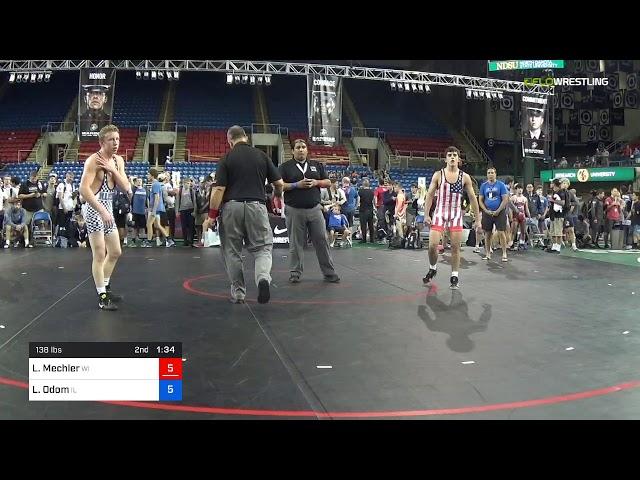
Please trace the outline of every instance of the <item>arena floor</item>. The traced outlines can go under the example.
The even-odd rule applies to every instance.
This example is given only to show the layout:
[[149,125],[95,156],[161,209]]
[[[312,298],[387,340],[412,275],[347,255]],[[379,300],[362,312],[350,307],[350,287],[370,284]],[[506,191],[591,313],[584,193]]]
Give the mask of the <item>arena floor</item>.
[[[252,418],[355,419],[394,418],[421,419],[640,419],[640,388],[639,262],[606,262],[577,255],[555,255],[534,251],[511,254],[511,262],[485,261],[466,246],[460,271],[460,291],[449,290],[449,253],[442,254],[437,277],[430,288],[422,286],[427,251],[392,250],[359,246],[332,252],[342,283],[324,284],[312,249],[306,251],[306,270],[300,285],[288,284],[287,249],[274,249],[272,301],[259,306],[255,284],[248,285],[248,303],[236,306],[227,302],[228,284],[218,249],[126,249],[112,279],[113,288],[126,296],[118,312],[99,311],[90,269],[90,251],[40,248],[0,251],[0,419],[223,419]],[[29,341],[58,341],[73,342],[178,341],[183,343],[183,400],[179,402],[28,402]]]

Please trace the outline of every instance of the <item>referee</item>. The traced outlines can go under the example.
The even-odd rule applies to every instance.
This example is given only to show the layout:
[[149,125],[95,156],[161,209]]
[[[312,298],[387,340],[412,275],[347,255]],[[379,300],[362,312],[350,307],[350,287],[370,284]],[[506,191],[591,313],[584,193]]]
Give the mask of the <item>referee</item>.
[[[277,168],[264,152],[249,145],[247,135],[241,126],[232,126],[227,133],[227,140],[232,149],[219,161],[216,176],[217,185],[213,189],[210,199],[209,219],[207,223],[214,222],[220,215],[220,230],[221,248],[226,270],[231,283],[231,302],[238,304],[245,303],[246,289],[241,254],[244,242],[248,251],[253,254],[255,262],[255,281],[258,288],[258,303],[267,303],[270,298],[270,291],[272,260],[272,247],[273,237],[266,207],[266,180],[272,183],[277,194],[281,195],[283,183]],[[209,225],[203,225],[204,233]]]
[[324,165],[319,162],[308,159],[308,151],[306,141],[298,138],[293,145],[293,159],[283,163],[280,167],[280,171],[284,184],[285,221],[289,235],[290,261],[290,283],[299,283],[303,270],[304,245],[306,241],[306,233],[308,228],[324,280],[335,284],[341,280],[336,273],[330,255],[326,232],[326,224],[321,205],[321,199],[320,188],[327,188],[332,184],[325,172]]

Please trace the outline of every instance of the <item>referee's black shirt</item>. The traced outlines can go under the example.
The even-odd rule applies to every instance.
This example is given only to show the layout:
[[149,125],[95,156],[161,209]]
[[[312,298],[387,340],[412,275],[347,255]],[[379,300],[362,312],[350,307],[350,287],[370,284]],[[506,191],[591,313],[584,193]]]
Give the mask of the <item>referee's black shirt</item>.
[[[296,161],[294,158],[284,163],[279,167],[284,183],[295,183],[305,178],[319,180],[328,179],[323,163],[313,160],[307,160],[301,163]],[[284,203],[294,208],[308,209],[320,204],[320,187],[314,187],[307,189],[298,188],[284,192]],[[306,163],[306,171],[304,175],[300,169],[304,170]],[[301,167],[298,168],[297,164]]]
[[281,179],[280,172],[264,152],[251,146],[245,142],[239,142],[220,160],[216,173],[216,185],[226,187],[223,198],[223,203],[233,200],[240,201],[258,201],[266,203],[266,195],[265,184],[267,180],[271,183]]

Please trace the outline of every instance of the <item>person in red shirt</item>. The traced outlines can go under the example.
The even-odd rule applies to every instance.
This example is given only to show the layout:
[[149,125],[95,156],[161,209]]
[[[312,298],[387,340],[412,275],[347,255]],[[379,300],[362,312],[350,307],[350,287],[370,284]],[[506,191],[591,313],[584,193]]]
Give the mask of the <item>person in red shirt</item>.
[[604,202],[605,216],[605,222],[604,235],[605,249],[611,248],[608,242],[612,231],[613,225],[621,220],[624,207],[624,203],[622,199],[619,191],[616,187],[611,190],[611,196],[607,197]]
[[385,216],[384,193],[392,188],[391,187],[386,179],[383,184],[378,186],[374,191],[374,200],[377,211],[377,229],[383,228],[386,232],[387,228]]

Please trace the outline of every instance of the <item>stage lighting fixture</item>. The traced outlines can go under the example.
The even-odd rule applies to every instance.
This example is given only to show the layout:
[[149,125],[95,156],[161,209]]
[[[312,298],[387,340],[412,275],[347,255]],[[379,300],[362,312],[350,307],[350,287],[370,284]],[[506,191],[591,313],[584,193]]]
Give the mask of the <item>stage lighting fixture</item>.
[[398,83],[397,86],[397,88],[398,92],[402,92],[404,91],[404,87],[402,83]]
[[470,89],[466,89],[466,97],[467,99],[471,99],[472,93]]
[[405,92],[409,92],[410,90],[410,88],[409,83],[405,82],[404,85]]
[[242,84],[246,84],[248,81],[248,75],[243,75],[241,78],[241,82]]
[[139,80],[142,78],[142,73],[140,71],[136,71],[136,79]]
[[156,80],[157,78],[157,72],[155,71],[151,71],[151,78],[152,80]]
[[425,85],[424,87],[425,91],[425,93],[430,93],[431,91],[430,87],[429,85]]
[[396,87],[396,83],[394,82],[390,82],[391,91],[395,91],[397,90]]
[[149,80],[149,73],[148,71],[144,71],[143,75],[143,79],[145,80]]
[[240,75],[235,75],[234,77],[234,81],[236,85],[239,84],[240,84]]
[[424,88],[423,84],[418,84],[418,89],[419,93],[424,93]]
[[44,75],[44,80],[45,82],[49,82],[51,77],[51,72],[45,72]]
[[13,71],[11,74],[10,72],[9,83],[14,83],[15,81],[16,74]]
[[21,74],[17,74],[15,81],[17,83],[21,83],[22,81],[22,76]]
[[499,92],[497,93],[498,99],[503,99],[503,94],[502,92]]
[[164,80],[164,73],[163,71],[159,71],[157,75],[159,80]]
[[256,83],[256,77],[253,75],[252,74],[249,78],[249,81],[250,85],[255,85]]
[[260,87],[261,85],[262,87],[263,81],[264,80],[262,76],[258,76],[257,79],[257,83]]
[[416,93],[418,89],[417,90],[417,86],[414,82],[412,85],[411,83],[412,92],[415,93]]
[[29,81],[29,73],[25,73],[24,75],[23,73],[23,83],[25,83]]
[[179,76],[180,72],[179,70],[174,70],[173,74],[174,78],[174,80],[179,80]]
[[41,73],[38,73],[37,77],[37,81],[42,83],[44,75],[41,71]]
[[226,84],[229,85],[233,84],[233,75],[231,74],[227,74],[226,77]]
[[168,71],[166,72],[167,80],[172,81],[173,79],[173,75],[171,71]]
[[265,84],[266,86],[270,86],[271,84],[271,75],[266,75],[265,78]]

